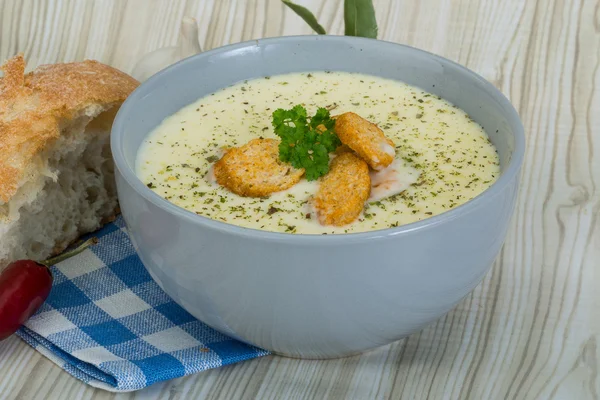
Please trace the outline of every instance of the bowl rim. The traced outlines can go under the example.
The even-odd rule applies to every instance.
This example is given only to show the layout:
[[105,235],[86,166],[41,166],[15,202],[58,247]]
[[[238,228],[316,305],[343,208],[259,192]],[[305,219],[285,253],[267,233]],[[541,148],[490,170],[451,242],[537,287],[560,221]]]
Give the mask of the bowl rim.
[[[211,49],[181,60],[158,72],[142,83],[130,94],[121,106],[112,125],[110,141],[115,165],[122,177],[138,194],[158,207],[171,214],[207,228],[236,236],[249,237],[275,242],[286,241],[293,241],[299,244],[329,244],[381,239],[431,229],[438,225],[455,219],[479,207],[488,200],[500,194],[519,174],[524,159],[525,145],[524,127],[517,111],[504,94],[487,80],[475,72],[453,61],[424,50],[395,42],[351,36],[331,35],[292,35],[244,41]],[[257,47],[274,43],[294,43],[327,40],[348,44],[358,44],[366,46],[381,43],[391,47],[403,47],[406,51],[419,53],[435,60],[450,64],[476,81],[486,89],[496,94],[498,102],[509,114],[509,118],[518,122],[514,133],[515,145],[510,161],[497,180],[488,188],[472,199],[454,208],[423,220],[395,227],[362,232],[331,234],[310,234],[277,232],[245,227],[212,219],[192,212],[170,202],[149,189],[126,163],[123,148],[120,144],[124,135],[126,115],[139,99],[146,96],[145,89],[151,87],[173,71],[195,61],[199,58],[209,57],[215,54],[234,51],[243,48]]]

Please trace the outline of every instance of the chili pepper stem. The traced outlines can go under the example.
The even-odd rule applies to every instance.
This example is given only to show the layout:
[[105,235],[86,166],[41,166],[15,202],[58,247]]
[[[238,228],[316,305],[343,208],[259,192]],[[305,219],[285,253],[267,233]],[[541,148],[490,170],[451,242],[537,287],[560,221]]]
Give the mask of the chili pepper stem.
[[56,256],[43,261],[40,263],[47,266],[51,266],[59,263],[78,254],[82,252],[89,247],[98,243],[98,239],[96,237],[92,237],[81,244],[71,251],[65,252]]

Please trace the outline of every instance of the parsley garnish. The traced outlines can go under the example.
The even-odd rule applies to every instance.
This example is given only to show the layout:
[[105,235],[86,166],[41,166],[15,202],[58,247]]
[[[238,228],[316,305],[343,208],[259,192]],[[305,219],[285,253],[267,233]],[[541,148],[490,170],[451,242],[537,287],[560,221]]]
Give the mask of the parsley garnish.
[[324,108],[319,108],[313,117],[307,117],[307,111],[303,106],[297,105],[290,110],[278,109],[272,113],[273,118],[272,122],[275,132],[281,139],[279,150],[280,161],[291,163],[295,168],[304,168],[306,179],[311,182],[326,174],[329,170],[329,153],[334,151],[342,143],[333,131],[335,121],[331,118],[328,110]]

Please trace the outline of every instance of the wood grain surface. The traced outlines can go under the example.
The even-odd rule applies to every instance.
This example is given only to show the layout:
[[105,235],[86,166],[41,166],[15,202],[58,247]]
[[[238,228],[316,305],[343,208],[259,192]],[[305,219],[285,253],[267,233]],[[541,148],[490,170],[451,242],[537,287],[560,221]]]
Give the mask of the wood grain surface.
[[[412,45],[457,61],[484,76],[509,97],[523,118],[528,144],[518,205],[503,251],[485,280],[451,313],[423,331],[396,343],[356,357],[325,361],[304,361],[270,356],[155,385],[139,392],[117,395],[92,388],[76,380],[15,337],[0,343],[0,399],[105,399],[148,398],[191,399],[284,398],[401,399],[600,399],[600,35],[600,2],[596,0],[450,0],[393,1],[377,0],[375,4],[381,39]],[[137,60],[148,51],[176,43],[181,17],[188,15],[198,18],[203,50],[254,38],[312,33],[305,23],[275,0],[0,0],[0,60],[24,51],[31,68],[39,64],[93,58],[130,72]],[[315,12],[328,33],[343,34],[343,0],[297,0]]]

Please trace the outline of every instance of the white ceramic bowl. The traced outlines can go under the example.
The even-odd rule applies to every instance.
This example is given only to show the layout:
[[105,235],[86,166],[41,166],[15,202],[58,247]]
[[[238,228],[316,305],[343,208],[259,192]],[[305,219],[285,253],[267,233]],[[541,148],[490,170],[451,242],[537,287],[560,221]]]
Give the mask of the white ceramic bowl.
[[[260,40],[223,47],[191,57],[160,72],[141,85],[121,107],[113,127],[111,143],[117,170],[117,181],[120,204],[132,240],[146,268],[166,293],[194,316],[227,335],[277,353],[296,357],[323,358],[344,356],[387,344],[419,330],[448,312],[483,279],[502,246],[515,203],[524,151],[523,127],[515,110],[504,96],[480,76],[452,62],[420,50],[387,42],[351,37],[321,36],[301,36]],[[311,70],[334,70],[364,73],[405,81],[449,100],[464,110],[485,128],[500,155],[502,174],[490,188],[464,205],[422,221],[391,229],[344,235],[297,235],[268,232],[234,226],[196,215],[172,204],[151,191],[136,177],[134,169],[136,153],[145,136],[166,117],[201,97],[238,81],[270,75]]]

